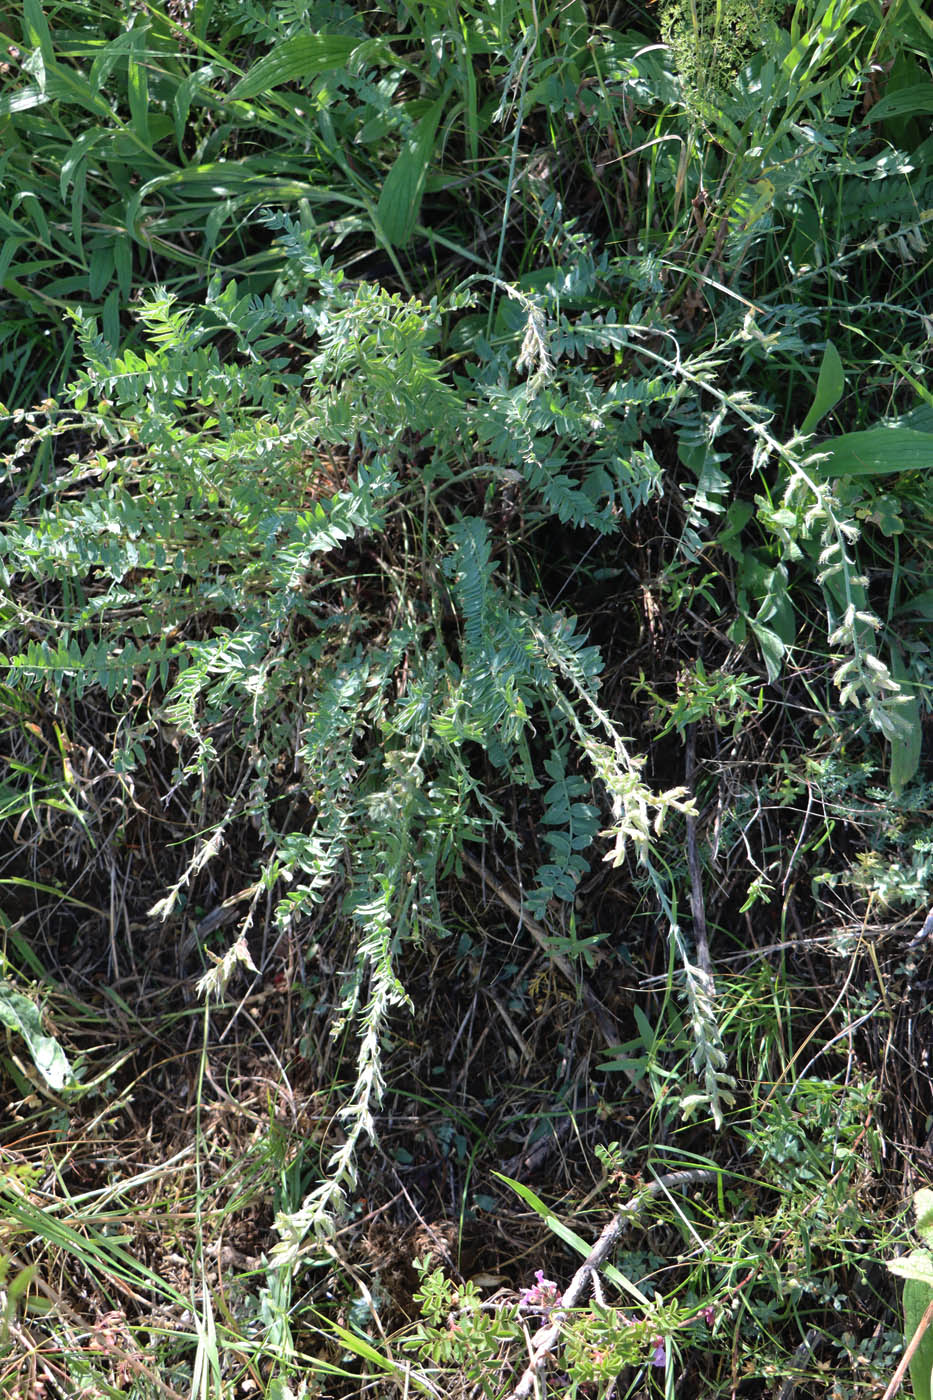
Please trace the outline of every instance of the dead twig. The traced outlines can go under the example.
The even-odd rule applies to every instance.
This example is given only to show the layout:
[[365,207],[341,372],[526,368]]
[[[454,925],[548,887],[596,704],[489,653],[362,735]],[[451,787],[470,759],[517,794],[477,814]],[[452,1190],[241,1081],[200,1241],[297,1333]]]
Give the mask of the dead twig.
[[655,1195],[702,1181],[716,1181],[717,1173],[711,1170],[695,1169],[666,1174],[647,1184],[612,1217],[563,1294],[560,1309],[552,1315],[553,1319],[534,1337],[528,1366],[508,1400],[523,1400],[534,1391],[537,1378],[559,1338],[564,1315],[583,1295],[624,1229],[632,1220],[646,1200]]

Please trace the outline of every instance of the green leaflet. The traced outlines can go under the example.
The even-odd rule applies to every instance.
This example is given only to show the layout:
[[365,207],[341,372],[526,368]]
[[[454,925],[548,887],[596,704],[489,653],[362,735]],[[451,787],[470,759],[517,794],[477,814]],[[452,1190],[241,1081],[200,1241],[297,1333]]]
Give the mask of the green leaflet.
[[544,793],[543,839],[548,848],[549,860],[540,865],[536,873],[536,888],[528,894],[528,908],[535,918],[543,918],[552,897],[572,904],[579,881],[589,870],[589,860],[582,854],[592,845],[600,826],[600,814],[598,808],[582,799],[590,794],[590,786],[582,777],[567,774],[564,754],[559,746],[544,763],[544,768],[551,781]]

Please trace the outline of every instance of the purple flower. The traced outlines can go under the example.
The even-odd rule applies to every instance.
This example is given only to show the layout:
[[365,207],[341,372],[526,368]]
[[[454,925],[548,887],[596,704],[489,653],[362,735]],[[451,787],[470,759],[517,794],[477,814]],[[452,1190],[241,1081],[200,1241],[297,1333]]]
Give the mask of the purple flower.
[[659,1368],[666,1366],[666,1353],[664,1339],[660,1337],[657,1341],[651,1362],[652,1366]]
[[715,1319],[715,1314],[712,1307],[707,1307],[703,1312],[704,1319],[709,1327],[712,1327]]
[[539,1269],[535,1275],[536,1282],[534,1287],[522,1290],[519,1301],[522,1306],[530,1307],[547,1308],[559,1305],[561,1301],[561,1295],[556,1284],[544,1277],[543,1270]]

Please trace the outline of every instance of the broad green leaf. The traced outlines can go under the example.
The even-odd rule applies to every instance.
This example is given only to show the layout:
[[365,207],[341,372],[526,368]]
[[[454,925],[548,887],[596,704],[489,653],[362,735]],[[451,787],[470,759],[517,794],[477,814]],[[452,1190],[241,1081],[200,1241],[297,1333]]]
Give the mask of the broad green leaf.
[[641,1040],[646,1049],[653,1050],[658,1042],[660,1032],[652,1025],[641,1006],[635,1005],[632,1009]]
[[0,117],[31,110],[44,105],[51,100],[50,94],[33,85],[28,85],[7,92],[0,96]]
[[749,624],[758,642],[765,663],[769,681],[775,681],[781,673],[783,661],[786,651],[785,645],[776,631],[757,622],[753,619],[749,619]]
[[140,62],[138,55],[141,40],[145,38],[144,31],[138,31],[139,37],[134,44],[128,60],[128,96],[133,128],[140,141],[147,146],[152,145],[149,124],[149,96],[147,71],[144,62]]
[[920,3],[920,0],[908,0],[909,7],[921,28],[924,32],[929,40],[933,40],[933,21],[924,10]]
[[598,1069],[602,1072],[621,1072],[640,1080],[645,1076],[651,1065],[650,1057],[644,1056],[637,1058],[623,1057],[606,1060],[598,1065]]
[[[933,399],[929,402],[923,402],[918,404],[906,413],[890,420],[890,426],[905,427],[924,432],[933,433]],[[929,210],[923,217],[921,221],[933,220],[933,210]]]
[[47,100],[73,101],[109,123],[116,118],[108,99],[95,91],[81,71],[56,62],[51,51],[46,55],[43,49],[42,58],[44,70],[38,85]]
[[13,200],[11,208],[15,209],[21,203],[25,212],[32,220],[34,225],[38,232],[38,238],[45,247],[50,248],[54,246],[48,221],[42,202],[32,191],[21,191]]
[[[904,1329],[905,1341],[909,1344],[922,1322],[925,1313],[933,1298],[933,1286],[929,1283],[908,1278],[904,1286],[902,1303],[904,1315]],[[933,1370],[933,1330],[928,1326],[910,1362],[910,1373],[914,1400],[931,1400],[931,1374]]]
[[106,298],[101,313],[101,325],[104,338],[115,348],[120,344],[120,297],[119,288],[115,286],[111,289]]
[[129,239],[122,237],[118,237],[114,240],[113,249],[113,256],[120,294],[124,301],[128,301],[132,284],[132,245]]
[[828,455],[818,466],[820,477],[865,476],[928,470],[933,468],[933,433],[922,432],[907,428],[878,426],[867,430],[845,434],[821,444],[819,450]]
[[88,285],[89,294],[92,300],[98,302],[113,278],[114,268],[114,239],[109,239],[99,243],[91,250]]
[[737,646],[744,646],[747,638],[747,622],[744,616],[740,615],[734,619],[728,630],[727,634],[730,640]]
[[933,1258],[928,1250],[917,1250],[899,1258],[889,1261],[887,1266],[889,1271],[900,1277],[921,1285],[927,1290],[927,1302],[933,1294]]
[[377,217],[383,233],[390,244],[401,248],[410,241],[419,215],[428,170],[434,154],[434,140],[438,124],[446,103],[446,94],[434,103],[418,124],[416,137],[403,147],[387,176],[377,206]]
[[320,74],[344,66],[359,44],[359,40],[353,36],[320,34],[296,34],[276,45],[273,51],[257,62],[234,87],[231,96],[235,99],[250,99],[287,83],[304,82]]
[[136,30],[130,29],[119,34],[96,52],[88,74],[89,84],[95,92],[101,92],[116,66],[125,62],[128,53],[132,53],[137,43]]
[[901,512],[903,508],[902,502],[894,495],[883,493],[874,498],[868,508],[858,512],[859,516],[877,527],[888,539],[904,533],[905,525]]
[[[891,676],[899,685],[908,702],[900,706],[900,716],[904,722],[903,736],[899,735],[891,741],[889,781],[893,793],[900,793],[908,782],[913,778],[919,766],[922,744],[922,732],[919,702],[900,648],[893,641],[890,645],[891,665]],[[933,1193],[926,1191],[917,1194],[930,1198],[924,1208],[927,1227],[933,1226]],[[921,1206],[918,1198],[914,1203],[918,1213],[918,1228],[923,1233],[920,1215]]]
[[873,122],[901,116],[919,116],[925,113],[933,113],[933,84],[925,82],[903,88],[882,98],[870,109],[869,120]]
[[20,247],[29,246],[28,238],[7,237],[0,247],[0,287],[3,284],[12,261]]
[[74,1076],[64,1052],[56,1040],[44,1034],[37,1008],[29,998],[4,985],[0,985],[0,1022],[21,1036],[26,1043],[36,1069],[53,1091],[59,1091],[67,1084],[74,1082]]
[[740,561],[746,556],[747,550],[742,544],[741,538],[742,532],[754,513],[754,505],[748,501],[734,501],[725,512],[725,526],[716,538],[716,544],[735,560]]
[[203,89],[207,88],[211,80],[217,76],[217,70],[214,64],[206,64],[187,76],[178,86],[173,97],[172,106],[176,138],[179,154],[183,156],[183,146],[190,110],[196,95]]
[[41,6],[37,0],[24,0],[23,7],[23,15],[26,38],[29,43],[39,48],[45,61],[50,62],[53,56],[53,48],[50,30]]
[[476,164],[479,154],[479,137],[476,68],[471,41],[471,30],[461,15],[460,24],[462,33],[461,68],[465,98],[465,124],[468,150],[471,161]]
[[844,390],[844,372],[840,356],[832,341],[827,341],[819,372],[817,386],[813,402],[800,430],[803,435],[811,433],[824,416],[832,409],[839,400]]
[[83,133],[75,140],[62,164],[59,180],[60,197],[64,199],[70,186],[74,184],[74,192],[71,204],[71,219],[72,235],[76,245],[80,246],[82,239],[82,220],[86,189],[87,161],[88,155],[95,146],[106,138],[107,133],[99,129],[93,129]]
[[793,607],[790,601],[787,569],[783,564],[773,567],[765,563],[757,551],[746,551],[741,558],[737,577],[740,587],[740,597],[747,593],[760,605],[752,618],[749,608],[742,604],[742,611],[748,613],[748,619],[753,626],[764,627],[775,633],[786,648],[793,645],[796,635],[796,627]]
[[344,1343],[346,1347],[366,1361],[395,1376],[402,1376],[403,1370],[395,1365],[362,1336],[342,1326],[338,1322],[327,1319],[327,1325]]

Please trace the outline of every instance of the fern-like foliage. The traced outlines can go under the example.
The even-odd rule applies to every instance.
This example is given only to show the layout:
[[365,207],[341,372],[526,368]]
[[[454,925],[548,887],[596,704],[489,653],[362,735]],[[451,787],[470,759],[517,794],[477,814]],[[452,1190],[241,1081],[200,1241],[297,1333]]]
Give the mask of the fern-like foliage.
[[550,860],[538,868],[535,887],[528,900],[530,910],[535,917],[543,918],[552,899],[559,899],[569,903],[573,900],[578,882],[589,869],[589,862],[584,854],[592,844],[600,828],[600,813],[595,804],[582,800],[590,794],[590,785],[580,776],[567,773],[565,765],[566,755],[562,747],[556,749],[551,757],[545,760],[544,769],[550,781],[544,793],[543,838],[549,850]]
[[[352,1174],[354,1151],[371,1130],[382,1089],[377,1050],[389,1016],[404,1006],[394,958],[407,939],[446,932],[437,886],[464,846],[505,821],[486,787],[483,766],[527,794],[544,856],[524,898],[541,922],[572,900],[599,838],[617,864],[631,851],[646,872],[668,816],[685,808],[683,790],[654,793],[598,692],[602,661],[570,619],[521,593],[503,564],[508,547],[476,504],[475,483],[493,493],[507,479],[529,526],[549,518],[597,536],[608,534],[666,485],[647,432],[653,423],[677,434],[684,556],[699,559],[727,514],[732,464],[726,445],[738,424],[748,433],[752,472],[775,483],[753,508],[771,550],[742,558],[750,629],[775,676],[795,638],[779,595],[783,579],[809,557],[832,614],[839,686],[889,738],[901,734],[898,685],[876,655],[875,626],[856,559],[858,523],[819,471],[819,454],[771,435],[768,411],[722,381],[731,361],[759,343],[748,324],[708,355],[684,361],[668,329],[621,320],[588,304],[596,286],[622,289],[632,262],[611,265],[578,238],[567,274],[533,295],[494,282],[500,302],[493,341],[474,312],[483,279],[429,303],[347,279],[322,257],[310,233],[281,215],[268,217],[286,270],[279,296],[258,298],[215,280],[201,310],[180,309],[160,290],[139,308],[145,341],[134,350],[113,350],[90,319],[75,318],[83,360],[67,405],[53,405],[4,466],[15,495],[0,538],[4,680],[34,696],[47,689],[85,701],[98,690],[115,712],[114,763],[127,780],[147,765],[147,746],[169,731],[178,762],[171,781],[204,817],[205,838],[159,904],[169,918],[185,886],[202,877],[232,826],[249,821],[264,843],[257,876],[274,895],[281,925],[304,919],[341,886],[358,951],[341,1014],[360,1029],[358,1085],[347,1101],[347,1148],[296,1230],[322,1229]],[[725,1082],[715,1030],[715,1004],[678,943],[698,1050],[697,1073],[716,1114]],[[218,803],[217,784],[231,734],[239,756],[240,785]],[[441,348],[453,325],[467,349],[452,372]],[[616,375],[592,374],[593,356],[617,362]],[[36,475],[28,467],[40,448],[48,465]],[[659,909],[670,891],[651,875]]]
[[[332,268],[300,225],[270,216],[286,270],[279,297],[256,298],[215,280],[201,309],[180,309],[158,290],[139,309],[144,338],[135,350],[113,350],[91,319],[75,318],[83,361],[67,405],[53,405],[4,466],[15,497],[0,536],[4,682],[15,689],[91,703],[98,692],[111,725],[114,765],[125,783],[140,777],[157,742],[169,741],[177,759],[169,782],[198,815],[201,837],[155,907],[162,918],[175,918],[183,893],[207,875],[228,837],[245,825],[258,836],[257,883],[273,893],[278,924],[296,925],[338,894],[355,950],[336,1023],[358,1032],[358,1070],[342,1113],[344,1142],[299,1210],[279,1220],[282,1267],[328,1227],[354,1177],[359,1146],[373,1131],[383,1087],[380,1055],[391,1017],[405,1012],[397,956],[409,940],[447,934],[438,886],[466,845],[507,826],[487,781],[526,791],[544,856],[525,896],[529,910],[546,924],[573,898],[602,829],[618,862],[630,848],[644,863],[668,813],[684,807],[682,791],[654,794],[598,693],[603,661],[572,620],[522,592],[506,567],[507,544],[476,504],[476,492],[508,479],[530,524],[549,518],[603,536],[662,489],[662,471],[645,437],[645,423],[672,413],[687,382],[679,362],[635,366],[633,329],[573,308],[610,269],[582,247],[562,286],[534,298],[499,285],[505,328],[494,349],[477,328],[466,360],[452,373],[441,345],[451,326],[470,327],[478,283],[430,303],[348,280]],[[587,359],[612,349],[632,360],[613,382],[589,374]],[[44,470],[29,470],[41,448]]]

